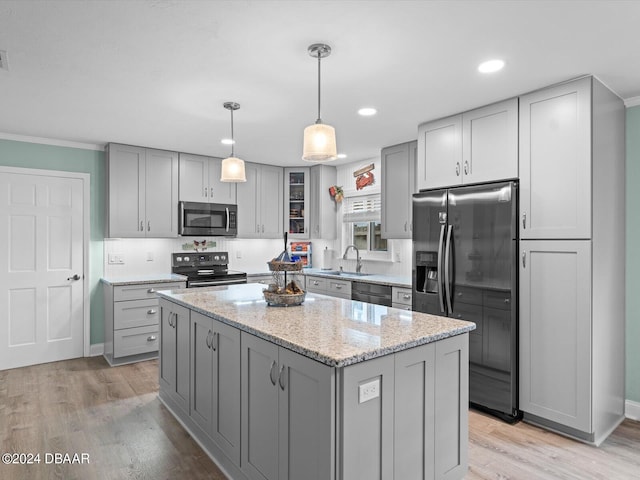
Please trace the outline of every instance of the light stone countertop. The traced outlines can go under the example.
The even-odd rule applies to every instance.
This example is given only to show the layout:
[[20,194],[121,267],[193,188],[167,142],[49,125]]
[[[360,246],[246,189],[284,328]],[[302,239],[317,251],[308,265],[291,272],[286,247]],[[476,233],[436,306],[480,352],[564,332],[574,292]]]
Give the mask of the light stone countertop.
[[119,286],[142,284],[163,283],[186,282],[187,278],[186,276],[175,274],[157,274],[155,275],[145,275],[129,276],[105,278],[106,277],[101,278],[102,282],[108,285]]
[[307,293],[305,301],[302,305],[290,307],[273,307],[266,304],[262,296],[263,284],[245,284],[228,286],[178,290],[159,292],[160,296],[191,309],[267,340],[330,366],[341,367],[468,332],[476,328],[474,323],[438,316],[316,294]]
[[[338,275],[331,273],[338,270],[325,270],[314,268],[305,268],[298,274],[308,276],[320,276],[328,278],[338,279],[348,281],[354,281],[379,284],[393,286],[403,288],[412,288],[412,280],[410,276],[391,275],[383,274],[368,274],[359,276],[346,274]],[[272,272],[266,271],[261,272],[247,273],[248,282],[251,282],[252,277],[261,276],[270,276]]]

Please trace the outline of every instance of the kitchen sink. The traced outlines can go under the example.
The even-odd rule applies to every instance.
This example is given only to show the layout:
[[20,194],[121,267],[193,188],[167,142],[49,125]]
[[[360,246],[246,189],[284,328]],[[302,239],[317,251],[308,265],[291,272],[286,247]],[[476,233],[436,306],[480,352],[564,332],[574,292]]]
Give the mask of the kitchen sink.
[[328,275],[349,276],[353,276],[358,277],[370,275],[372,274],[368,273],[358,272],[342,271],[323,271],[322,274]]

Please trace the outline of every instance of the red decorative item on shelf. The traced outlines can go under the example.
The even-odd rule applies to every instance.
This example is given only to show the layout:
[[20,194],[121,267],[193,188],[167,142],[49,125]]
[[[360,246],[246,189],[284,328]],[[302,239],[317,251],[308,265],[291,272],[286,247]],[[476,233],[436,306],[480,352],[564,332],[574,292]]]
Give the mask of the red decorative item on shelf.
[[342,187],[338,186],[332,186],[330,187],[329,188],[329,192],[332,198],[338,203],[342,201],[344,196]]

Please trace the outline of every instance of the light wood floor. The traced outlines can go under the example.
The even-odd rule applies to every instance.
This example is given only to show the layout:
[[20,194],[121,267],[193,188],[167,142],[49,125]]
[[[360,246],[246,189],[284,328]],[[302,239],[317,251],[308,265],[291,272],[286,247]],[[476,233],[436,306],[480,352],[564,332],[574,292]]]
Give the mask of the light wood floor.
[[[221,472],[157,400],[157,360],[112,368],[100,357],[60,362],[0,372],[0,452],[40,453],[42,461],[39,465],[0,465],[0,480],[74,479],[223,479]],[[640,479],[640,422],[627,420],[597,449],[523,423],[509,425],[471,410],[470,417],[469,471],[465,479],[518,479],[591,479],[614,480]],[[44,465],[45,453],[89,453],[89,465]]]

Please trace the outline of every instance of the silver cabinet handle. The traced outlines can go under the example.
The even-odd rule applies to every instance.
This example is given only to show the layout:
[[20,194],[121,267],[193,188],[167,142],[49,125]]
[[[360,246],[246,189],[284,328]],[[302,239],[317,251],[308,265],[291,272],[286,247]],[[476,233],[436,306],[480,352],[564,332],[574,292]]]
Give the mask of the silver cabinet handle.
[[526,213],[527,212],[523,213],[522,220],[523,229],[526,229]]
[[342,285],[336,284],[334,284],[335,288],[339,290],[340,289],[342,288]]
[[152,294],[156,293],[156,290],[153,288],[151,288],[147,290],[147,293]]
[[210,197],[213,198],[214,194],[214,190],[212,186],[210,189]]
[[464,164],[464,174],[467,175],[468,175],[469,171],[468,165],[468,161],[465,161]]
[[264,233],[264,223],[262,226],[262,233]]
[[144,231],[143,220],[140,220],[140,231]]
[[258,223],[256,226],[256,233],[260,233],[260,226]]
[[147,337],[147,342],[152,342],[157,340],[157,337],[154,335]]
[[277,364],[275,360],[273,360],[271,365],[270,372],[270,379],[272,383],[275,387],[276,384],[277,378]]
[[213,347],[213,332],[210,330],[209,329],[206,339],[206,344],[209,349],[212,349]]
[[406,233],[407,229],[407,223],[405,220],[404,226],[404,230]]
[[319,282],[315,280],[312,282],[314,286],[320,285],[319,284]]
[[526,268],[526,252],[523,252],[522,255],[522,262],[523,268]]
[[170,327],[174,327],[173,318],[174,313],[170,312],[169,315],[168,320],[167,322]]
[[411,295],[409,294],[404,294],[403,297],[403,299],[407,300],[411,299]]
[[151,309],[147,311],[147,314],[152,315],[157,313],[158,312],[154,309]]
[[204,197],[207,197],[208,195],[208,188],[206,187],[204,187]]
[[212,335],[212,343],[211,341],[213,351],[217,351],[219,340],[219,333],[214,332]]
[[456,162],[456,166],[455,173],[456,171],[456,176],[460,176],[460,163],[458,162]]
[[286,372],[285,367],[286,366],[282,365],[279,372],[279,384],[281,389],[284,390],[286,386]]
[[150,221],[148,221],[147,227],[147,231],[150,231]]
[[506,304],[510,304],[510,299],[506,298],[504,300],[505,305]]

